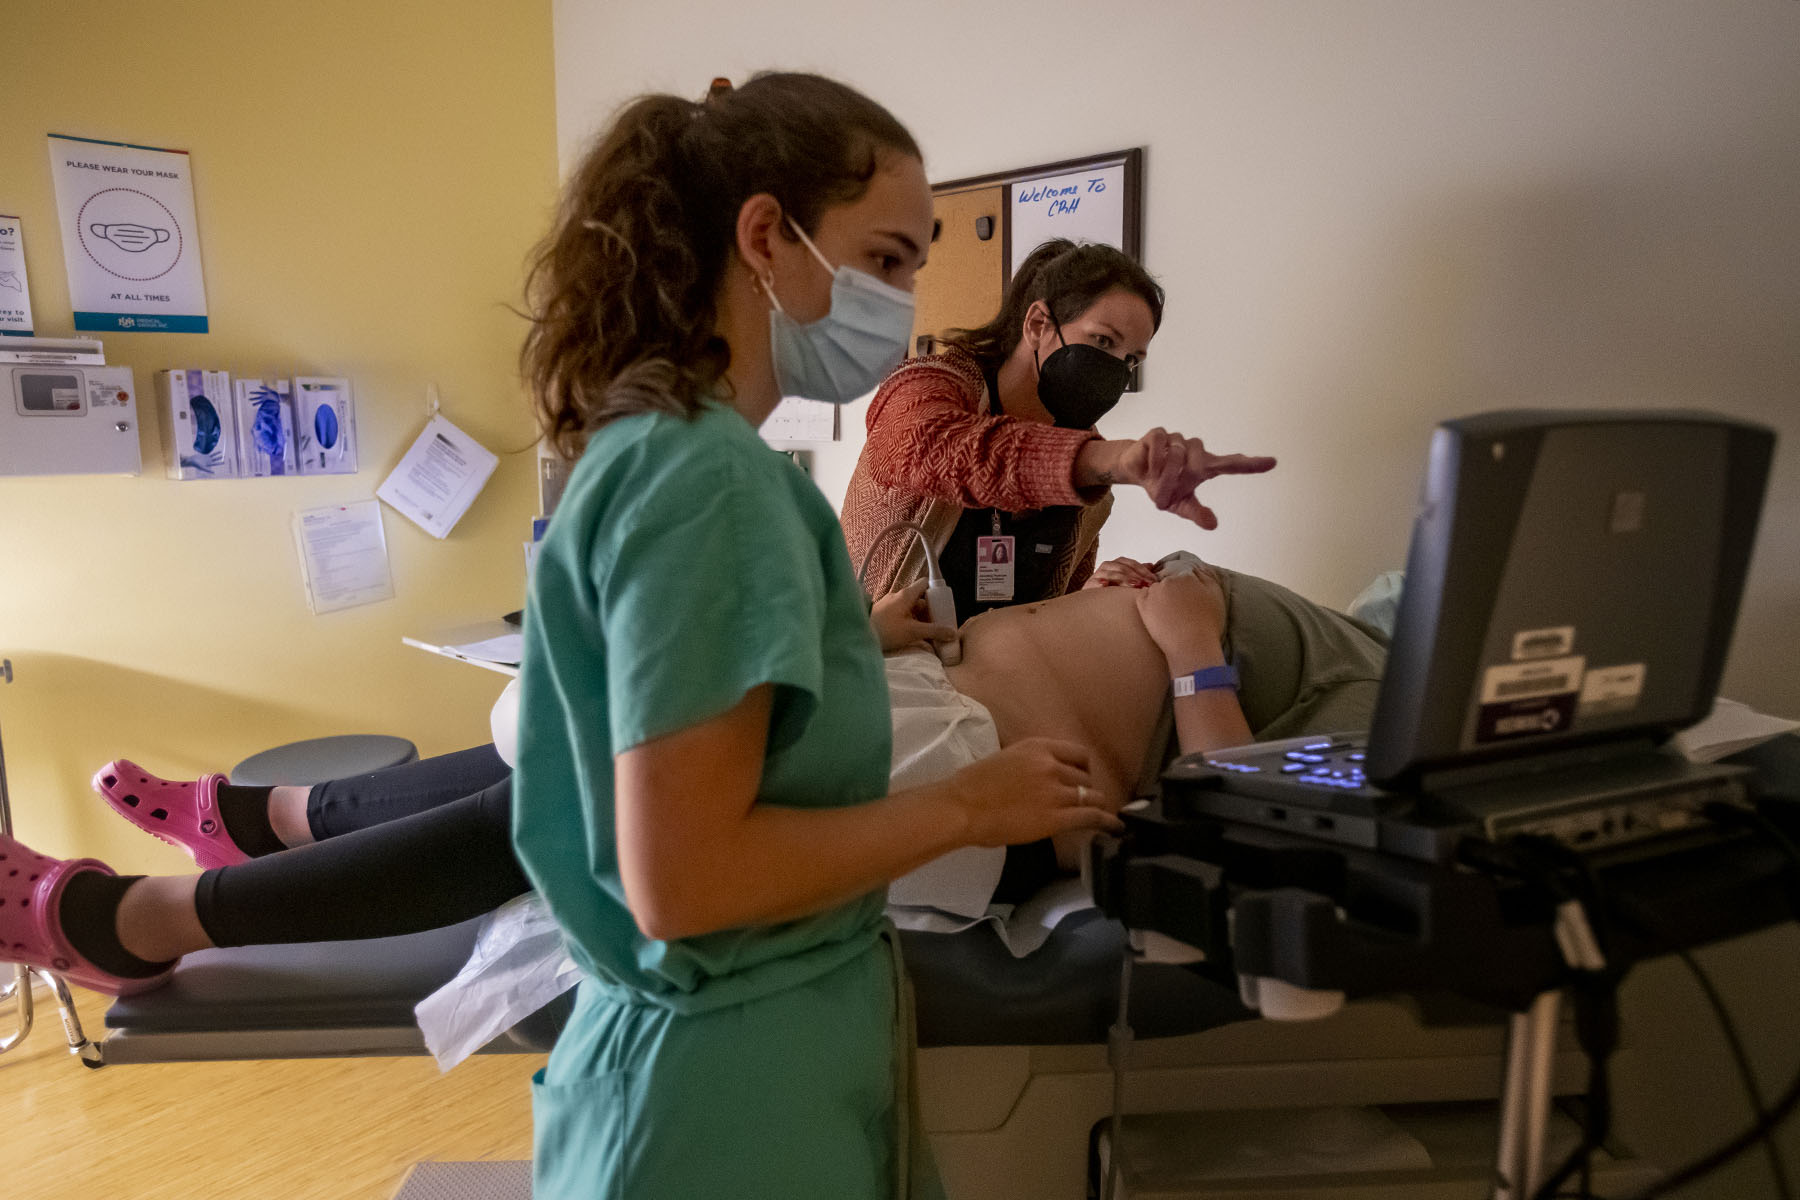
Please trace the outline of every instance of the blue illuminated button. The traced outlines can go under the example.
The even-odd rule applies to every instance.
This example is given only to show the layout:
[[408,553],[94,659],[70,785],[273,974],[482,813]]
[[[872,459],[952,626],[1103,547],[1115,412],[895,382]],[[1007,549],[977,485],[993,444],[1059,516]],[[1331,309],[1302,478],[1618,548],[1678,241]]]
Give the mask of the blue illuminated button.
[[1304,763],[1294,762],[1283,764],[1281,769],[1283,773],[1291,774],[1306,771],[1309,769]]
[[1353,751],[1348,756],[1349,760],[1353,762],[1361,762],[1365,761],[1366,756],[1364,752],[1358,751]]

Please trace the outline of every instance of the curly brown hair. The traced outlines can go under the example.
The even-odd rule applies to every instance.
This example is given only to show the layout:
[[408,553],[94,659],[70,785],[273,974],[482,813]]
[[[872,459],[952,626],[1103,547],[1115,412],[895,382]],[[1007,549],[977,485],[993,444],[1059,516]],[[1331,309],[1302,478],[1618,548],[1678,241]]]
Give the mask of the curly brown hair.
[[827,209],[862,197],[886,153],[922,156],[912,136],[885,108],[841,83],[808,73],[763,73],[736,89],[715,85],[707,100],[696,102],[665,94],[643,96],[625,105],[598,137],[565,185],[553,228],[533,252],[526,287],[526,314],[531,323],[520,357],[544,434],[563,456],[574,459],[592,433],[611,420],[648,410],[690,417],[722,385],[730,359],[729,347],[717,331],[716,293],[735,246],[737,214],[751,196],[770,193],[791,220],[810,235]]

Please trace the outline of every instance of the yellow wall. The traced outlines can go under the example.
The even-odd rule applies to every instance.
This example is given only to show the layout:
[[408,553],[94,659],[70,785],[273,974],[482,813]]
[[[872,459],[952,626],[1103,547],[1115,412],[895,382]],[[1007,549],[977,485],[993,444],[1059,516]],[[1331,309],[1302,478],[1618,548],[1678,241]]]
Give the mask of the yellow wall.
[[[17,831],[45,852],[95,854],[131,871],[179,870],[187,859],[112,817],[88,789],[88,777],[106,759],[125,755],[172,776],[226,768],[248,753],[289,740],[338,732],[385,731],[412,738],[426,755],[486,741],[486,713],[502,677],[401,646],[402,634],[501,614],[523,603],[522,544],[536,506],[529,415],[514,365],[522,323],[504,307],[518,298],[524,253],[546,225],[557,181],[550,12],[548,0],[314,0],[288,6],[193,0],[144,5],[113,0],[32,0],[5,5],[6,103],[0,107],[0,212],[22,216],[38,334],[73,332],[45,135],[50,132],[190,150],[211,322],[209,335],[108,334],[108,362],[135,367],[144,412],[142,477],[0,478],[0,655],[12,658],[17,679],[0,687],[0,717]],[[163,478],[150,372],[180,365],[256,373],[349,375],[357,388],[362,471],[354,476],[176,483]],[[503,458],[494,479],[443,543],[383,507],[396,599],[319,617],[306,606],[289,523],[294,510],[369,497],[423,425],[426,383],[438,384],[446,414]]]

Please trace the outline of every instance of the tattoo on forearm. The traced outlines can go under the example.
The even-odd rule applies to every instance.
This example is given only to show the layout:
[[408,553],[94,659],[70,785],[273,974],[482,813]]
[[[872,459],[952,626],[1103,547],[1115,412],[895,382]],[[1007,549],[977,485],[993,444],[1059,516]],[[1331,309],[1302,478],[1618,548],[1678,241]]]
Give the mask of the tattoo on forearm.
[[1113,471],[1109,469],[1101,471],[1097,477],[1097,484],[1101,486],[1111,487],[1115,482],[1115,477]]

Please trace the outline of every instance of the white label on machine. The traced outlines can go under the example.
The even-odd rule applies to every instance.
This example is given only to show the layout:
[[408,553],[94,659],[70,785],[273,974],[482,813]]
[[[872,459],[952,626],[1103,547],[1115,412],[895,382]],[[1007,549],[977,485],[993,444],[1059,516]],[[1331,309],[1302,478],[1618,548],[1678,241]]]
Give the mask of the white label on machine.
[[79,388],[53,388],[49,389],[51,409],[58,412],[78,412],[81,408],[81,393]]
[[1489,668],[1484,674],[1482,690],[1482,704],[1489,704],[1576,692],[1581,688],[1585,664],[1585,656],[1571,656],[1558,659],[1509,664]]
[[1521,631],[1513,636],[1511,656],[1513,660],[1529,660],[1567,656],[1574,648],[1575,628],[1571,626],[1559,627]]
[[1578,716],[1585,717],[1625,711],[1636,707],[1642,695],[1646,673],[1646,663],[1636,663],[1593,669],[1586,673],[1578,703]]

